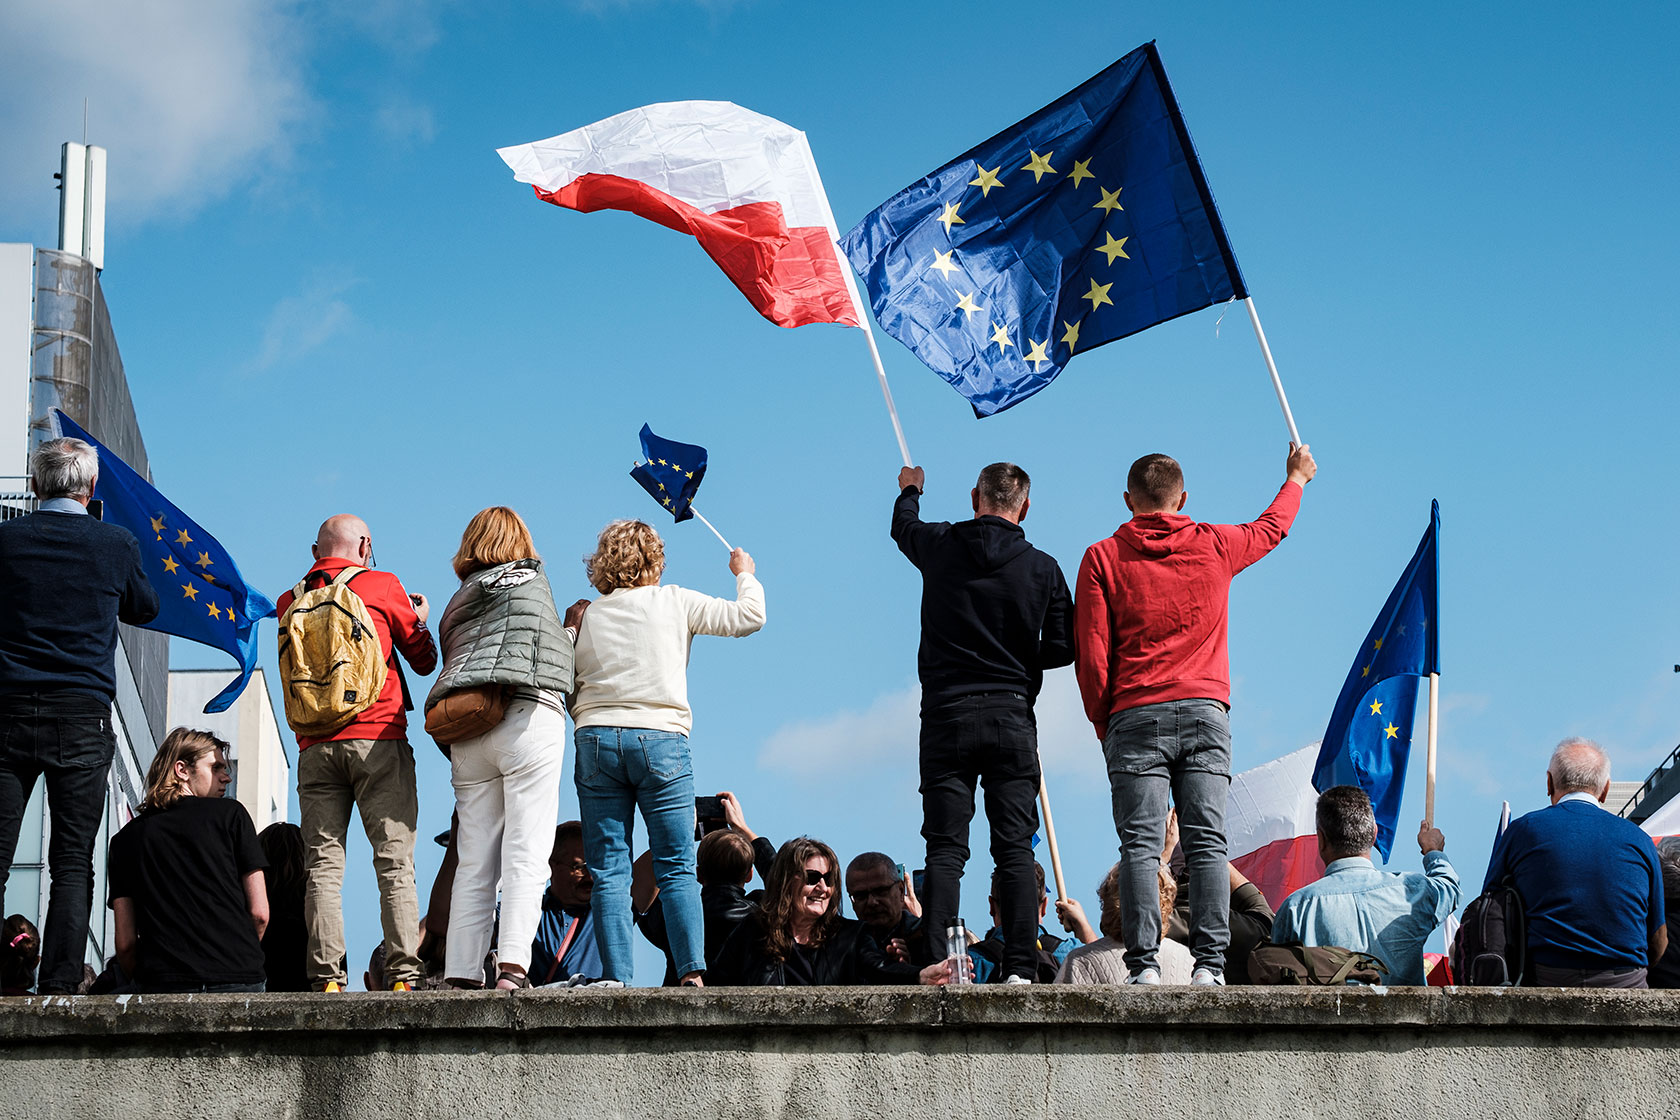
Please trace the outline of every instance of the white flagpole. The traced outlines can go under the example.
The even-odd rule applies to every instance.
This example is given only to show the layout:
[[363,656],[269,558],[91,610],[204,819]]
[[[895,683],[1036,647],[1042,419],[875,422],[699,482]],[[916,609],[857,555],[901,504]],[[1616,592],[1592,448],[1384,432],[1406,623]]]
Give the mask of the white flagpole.
[[838,230],[806,134],[799,132],[801,146],[824,213],[837,265],[845,282],[858,324],[867,342],[878,380],[900,450],[904,467],[909,467],[913,464],[893,397],[890,390],[881,357],[873,334],[870,315],[857,288],[850,265],[838,245]]
[[1436,780],[1438,718],[1439,673],[1431,673],[1429,677],[1429,692],[1427,725],[1425,822],[1433,827]]
[[733,548],[717,529],[713,526],[707,518],[702,514],[691,504],[689,509],[708,529],[712,531],[719,541],[723,544],[725,548],[733,552]]
[[1292,444],[1299,446],[1301,441],[1279,374],[1265,335],[1252,298],[1248,297],[1244,301],[1267,366],[1273,387],[1284,416]]

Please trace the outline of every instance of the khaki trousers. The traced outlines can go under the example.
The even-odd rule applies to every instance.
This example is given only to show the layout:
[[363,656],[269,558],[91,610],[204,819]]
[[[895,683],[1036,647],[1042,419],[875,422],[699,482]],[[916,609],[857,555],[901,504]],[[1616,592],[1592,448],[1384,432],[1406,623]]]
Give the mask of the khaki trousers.
[[419,959],[420,921],[414,875],[414,853],[418,811],[415,763],[410,745],[404,740],[345,740],[320,743],[298,752],[298,793],[307,875],[304,914],[308,937],[307,973],[314,988],[332,980],[346,985],[342,895],[346,839],[353,804],[358,808],[371,847],[378,882],[386,956],[385,981],[419,983],[425,971]]

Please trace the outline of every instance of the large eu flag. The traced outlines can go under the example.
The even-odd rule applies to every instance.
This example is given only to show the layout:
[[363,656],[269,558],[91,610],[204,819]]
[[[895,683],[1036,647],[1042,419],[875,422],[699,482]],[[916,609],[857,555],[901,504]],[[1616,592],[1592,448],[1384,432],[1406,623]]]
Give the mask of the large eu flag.
[[161,598],[160,614],[144,627],[195,641],[229,653],[240,663],[240,675],[205,706],[207,714],[226,710],[243,691],[256,664],[258,650],[253,638],[257,622],[276,613],[273,602],[245,582],[230,555],[208,532],[176,507],[125,462],[60,412],[56,413],[61,433],[90,443],[98,451],[99,467],[94,497],[103,502],[103,521],[128,529],[139,540],[145,572]]
[[867,288],[880,325],[956,388],[983,418],[1011,407],[1047,386],[1073,356],[1178,316],[1248,294],[1155,46],[1149,42],[1048,106],[909,186],[864,218],[839,242]]
[[690,519],[694,516],[691,505],[707,469],[707,453],[705,448],[659,437],[645,423],[638,434],[646,461],[636,464],[630,475],[679,522]]
[[1439,503],[1432,503],[1431,522],[1415,553],[1360,648],[1331,715],[1313,775],[1313,786],[1321,792],[1337,785],[1356,785],[1368,792],[1377,821],[1376,847],[1386,863],[1395,839],[1413,728],[1419,678],[1439,672],[1438,643]]

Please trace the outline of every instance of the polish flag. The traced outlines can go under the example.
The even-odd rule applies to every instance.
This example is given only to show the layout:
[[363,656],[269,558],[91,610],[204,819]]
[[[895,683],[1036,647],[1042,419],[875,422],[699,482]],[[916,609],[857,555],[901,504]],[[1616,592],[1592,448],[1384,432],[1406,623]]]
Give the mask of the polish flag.
[[688,101],[647,105],[546,140],[497,149],[518,180],[532,185],[539,199],[582,212],[623,209],[693,237],[764,317],[786,328],[822,322],[859,326],[858,300],[850,271],[841,267],[835,243],[838,233],[804,132],[728,102]]
[[1316,805],[1318,794],[1311,783],[1320,744],[1315,744],[1232,777],[1226,823],[1229,859],[1234,866],[1261,890],[1274,911],[1289,894],[1323,876],[1324,866],[1318,855],[1316,833]]
[[1680,836],[1680,795],[1669,801],[1643,822],[1640,826],[1655,840],[1661,840],[1668,837]]

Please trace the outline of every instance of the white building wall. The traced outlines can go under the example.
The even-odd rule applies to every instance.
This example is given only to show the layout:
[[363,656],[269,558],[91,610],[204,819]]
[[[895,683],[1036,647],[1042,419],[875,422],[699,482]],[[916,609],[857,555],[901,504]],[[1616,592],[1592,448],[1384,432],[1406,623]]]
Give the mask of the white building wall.
[[[33,329],[34,267],[35,251],[31,244],[0,244],[0,479],[26,475],[29,440],[31,340]],[[0,482],[0,491],[22,489]]]

